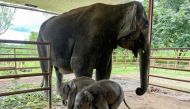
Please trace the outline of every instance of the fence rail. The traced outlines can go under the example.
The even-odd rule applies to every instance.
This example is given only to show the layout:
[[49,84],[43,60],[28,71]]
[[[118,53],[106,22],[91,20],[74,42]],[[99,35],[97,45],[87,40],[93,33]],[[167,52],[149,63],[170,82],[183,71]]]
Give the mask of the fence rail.
[[149,58],[151,59],[164,60],[179,60],[186,61],[190,61],[190,59],[178,58],[165,58],[153,57]]
[[50,73],[33,73],[31,74],[24,74],[10,75],[0,76],[0,79],[7,79],[14,78],[27,77],[37,76],[50,75]]
[[0,71],[11,70],[19,70],[32,69],[39,69],[41,67],[24,67],[20,68],[12,67],[0,67]]
[[[51,87],[47,87],[45,88],[41,88],[31,89],[18,91],[11,92],[5,93],[0,93],[0,96],[7,96],[11,95],[20,94],[32,92],[41,91],[47,90],[51,90]],[[50,108],[51,108],[51,107],[50,106]]]
[[186,72],[190,71],[190,70],[186,69],[182,69],[172,68],[162,67],[154,66],[150,66],[150,68],[154,68],[163,69],[171,70],[182,71],[188,71]]

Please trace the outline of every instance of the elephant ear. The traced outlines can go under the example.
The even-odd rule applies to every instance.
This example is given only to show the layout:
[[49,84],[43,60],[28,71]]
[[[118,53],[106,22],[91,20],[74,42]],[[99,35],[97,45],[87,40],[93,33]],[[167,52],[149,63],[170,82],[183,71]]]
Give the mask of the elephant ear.
[[60,92],[68,96],[69,93],[71,89],[70,84],[71,83],[65,83],[62,88],[62,92]]
[[129,6],[126,10],[126,12],[120,24],[120,28],[119,33],[117,38],[118,40],[122,38],[123,37],[125,37],[135,31],[136,31],[136,18],[137,6],[136,4],[132,4],[132,6]]
[[94,98],[92,94],[88,91],[84,91],[84,94],[88,99],[90,103],[92,102]]

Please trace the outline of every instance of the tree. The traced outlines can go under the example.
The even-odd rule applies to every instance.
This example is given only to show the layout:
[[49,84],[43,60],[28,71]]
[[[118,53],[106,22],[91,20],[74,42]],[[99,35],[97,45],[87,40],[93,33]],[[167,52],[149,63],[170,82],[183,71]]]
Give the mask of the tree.
[[[154,5],[153,27],[153,39],[152,44],[153,48],[176,47],[190,47],[190,30],[189,32],[190,24],[190,1],[188,0],[155,0]],[[145,0],[144,3],[146,10],[148,9],[148,0]]]
[[38,33],[36,32],[31,32],[29,36],[29,41],[37,41],[37,39]]
[[169,8],[177,12],[178,11],[179,11],[181,5],[185,3],[187,0],[159,0],[161,4],[161,6],[162,4],[164,8]]
[[[190,24],[190,0],[155,0],[154,5],[153,27],[153,37],[152,44],[153,48],[157,48],[176,47],[190,47],[190,30],[189,32]],[[187,50],[179,49],[181,50],[176,51],[177,58],[181,58],[181,56],[185,56]],[[145,0],[144,6],[145,4],[146,9],[148,9],[148,0]]]
[[[38,33],[36,32],[31,32],[29,36],[29,41],[37,41]],[[36,48],[36,45],[34,45],[28,44],[27,47],[30,48]],[[31,50],[30,53],[33,54],[37,54],[37,50]]]
[[3,6],[0,6],[0,35],[6,32],[9,27],[11,26],[11,20],[12,20],[14,15],[16,11],[16,9],[15,8],[11,8]]

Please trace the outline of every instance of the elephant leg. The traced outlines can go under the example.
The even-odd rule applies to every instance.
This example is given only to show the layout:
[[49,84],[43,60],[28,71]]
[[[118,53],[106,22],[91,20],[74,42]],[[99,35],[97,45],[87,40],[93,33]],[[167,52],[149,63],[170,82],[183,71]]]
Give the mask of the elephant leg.
[[[48,80],[48,75],[44,75],[43,80],[41,81],[45,82],[45,87],[48,87],[48,83],[49,85]],[[51,65],[51,71],[50,69],[51,72],[47,72],[50,73],[52,72],[52,69],[53,68]]]
[[108,56],[110,57],[107,57],[107,59],[104,58],[97,67],[96,70],[96,78],[97,82],[99,80],[105,79],[109,79],[111,74],[112,62],[112,56]]
[[110,106],[110,109],[118,109],[118,108],[121,103],[123,99],[120,97],[115,103]]
[[92,78],[92,74],[93,70],[92,68],[87,68],[83,69],[79,69],[75,71],[75,77],[79,77],[84,76]]
[[75,76],[78,77],[84,76],[92,78],[92,74],[93,68],[89,66],[88,62],[87,61],[86,62],[84,58],[80,57],[72,57],[71,60],[71,65],[73,70],[74,68]]
[[116,101],[111,105],[110,104],[110,109],[118,109],[119,106],[125,98],[124,95],[124,93],[121,87],[120,88],[120,94],[117,95],[119,95]]
[[110,109],[107,103],[102,103],[104,104],[100,105],[101,106],[97,108],[99,109]]
[[[48,87],[49,83],[48,84],[48,79],[50,81],[48,77],[48,75],[44,75],[43,78],[41,86],[43,87],[43,86],[46,87]],[[48,93],[49,93],[47,90],[43,91],[45,92],[45,97],[47,98],[48,97]],[[52,65],[50,68],[51,68],[50,72],[47,73],[52,73],[52,67],[53,69]],[[45,86],[44,86],[44,82],[45,84]],[[46,73],[46,72],[45,71],[45,73]]]
[[[41,87],[49,87],[48,86],[48,76],[46,75],[44,75],[41,83]],[[45,73],[47,73],[48,71],[48,69],[46,63],[42,63],[41,61],[42,72]],[[53,68],[51,65],[51,71],[52,73],[52,68]],[[51,72],[49,72],[49,73],[50,73]],[[44,85],[45,85],[46,86],[44,86]]]
[[55,67],[54,67],[56,72],[57,82],[56,81],[57,91],[60,92],[60,88],[62,83],[63,78],[63,74],[59,72],[59,68]]

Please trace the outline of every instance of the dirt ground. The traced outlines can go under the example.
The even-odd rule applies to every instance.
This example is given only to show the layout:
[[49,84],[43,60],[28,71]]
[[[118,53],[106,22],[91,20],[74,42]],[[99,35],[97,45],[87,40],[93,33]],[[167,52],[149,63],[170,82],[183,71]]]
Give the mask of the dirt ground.
[[[118,75],[114,75],[113,77],[112,75],[112,80],[116,81],[121,84],[125,92],[125,99],[126,99],[128,104],[131,108],[132,109],[190,109],[190,94],[169,90],[164,89],[162,88],[154,87],[150,86],[148,91],[145,95],[141,96],[137,96],[135,93],[135,90],[139,85],[140,84],[136,77],[134,80],[134,75],[128,75],[124,76]],[[125,105],[122,103],[119,108],[120,109],[126,109]]]
[[[134,80],[134,75],[112,75],[111,78],[111,80],[113,80],[119,83],[122,87],[125,93],[125,98],[128,104],[131,108],[132,109],[190,109],[190,94],[188,94],[180,92],[168,90],[156,87],[154,87],[150,86],[148,91],[145,95],[141,96],[137,96],[135,93],[135,90],[140,84],[136,76],[135,75],[136,78]],[[40,83],[41,79],[40,77],[36,77],[32,78],[27,78],[21,79],[20,78],[19,83]],[[0,80],[0,87],[1,87],[0,91],[5,88],[9,86],[10,86],[11,82],[7,81],[9,80],[4,81]],[[62,106],[61,103],[53,106],[53,109],[66,109],[66,107]],[[70,75],[66,75],[65,78],[70,79],[74,78],[74,75],[72,74]],[[122,103],[119,108],[120,109],[127,109],[127,107]]]

